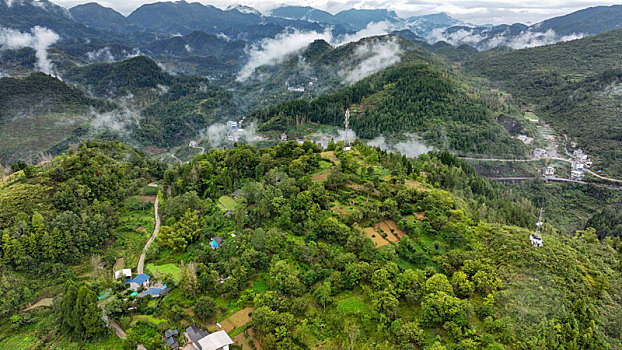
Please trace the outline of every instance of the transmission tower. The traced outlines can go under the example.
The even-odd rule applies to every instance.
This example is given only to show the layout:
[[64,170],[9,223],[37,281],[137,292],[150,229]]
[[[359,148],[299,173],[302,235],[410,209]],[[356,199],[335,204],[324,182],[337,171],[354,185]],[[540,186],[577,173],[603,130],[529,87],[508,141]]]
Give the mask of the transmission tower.
[[537,247],[541,247],[543,246],[543,242],[542,238],[540,234],[541,228],[543,225],[543,215],[544,211],[541,207],[539,214],[539,218],[537,223],[536,224],[536,229],[535,233],[530,235],[530,240],[533,246]]
[[349,137],[349,121],[350,113],[348,108],[345,113],[345,138],[344,143],[345,147],[349,147],[350,146]]

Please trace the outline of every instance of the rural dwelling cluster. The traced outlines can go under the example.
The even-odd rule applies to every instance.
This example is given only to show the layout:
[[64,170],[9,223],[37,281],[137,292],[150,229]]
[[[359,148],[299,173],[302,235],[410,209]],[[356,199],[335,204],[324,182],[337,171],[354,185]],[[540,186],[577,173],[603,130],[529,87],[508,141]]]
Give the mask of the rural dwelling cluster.
[[129,296],[137,296],[141,298],[148,296],[153,298],[165,296],[169,291],[167,285],[159,281],[150,282],[150,276],[144,273],[139,274],[132,278],[131,269],[124,269],[122,270],[115,271],[114,276],[116,280],[123,277],[126,284],[129,284],[129,289],[133,291]]
[[590,168],[593,163],[588,157],[581,149],[576,149],[572,154],[573,160],[571,164],[572,167],[571,172],[571,179],[578,180],[583,180],[584,176],[584,169]]

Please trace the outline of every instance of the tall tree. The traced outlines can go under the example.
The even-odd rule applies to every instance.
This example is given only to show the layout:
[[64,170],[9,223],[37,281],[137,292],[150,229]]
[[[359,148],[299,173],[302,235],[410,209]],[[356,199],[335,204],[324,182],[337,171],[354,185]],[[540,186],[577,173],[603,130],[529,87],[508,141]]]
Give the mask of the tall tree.
[[84,313],[82,319],[82,324],[84,328],[84,338],[89,339],[93,339],[102,332],[103,328],[101,319],[102,313],[97,303],[98,301],[97,296],[95,292],[83,286],[80,290],[85,289],[83,300],[84,309]]
[[61,305],[60,315],[61,319],[61,327],[66,331],[73,333],[75,326],[73,318],[73,313],[74,305],[76,301],[78,292],[78,288],[73,280],[68,280],[65,282]]

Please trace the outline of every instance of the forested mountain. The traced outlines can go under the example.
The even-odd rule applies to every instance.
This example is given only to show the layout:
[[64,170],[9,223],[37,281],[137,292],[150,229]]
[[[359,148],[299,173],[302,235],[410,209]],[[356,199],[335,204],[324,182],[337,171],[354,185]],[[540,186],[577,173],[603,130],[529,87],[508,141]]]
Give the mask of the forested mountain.
[[521,156],[525,153],[524,146],[517,140],[511,138],[509,134],[496,120],[498,115],[506,112],[506,106],[497,101],[495,97],[460,82],[456,76],[440,71],[429,65],[418,64],[401,66],[389,69],[365,79],[333,94],[325,95],[311,101],[299,100],[288,102],[253,113],[249,118],[263,121],[262,129],[268,130],[272,129],[281,130],[294,129],[307,123],[319,123],[339,126],[343,126],[343,114],[348,107],[352,113],[350,125],[360,138],[371,139],[378,136],[416,132],[426,141],[437,147],[465,154]]
[[[0,347],[19,349],[57,343],[58,347],[135,348],[138,343],[150,350],[163,347],[162,333],[169,328],[183,330],[189,325],[207,329],[216,322],[236,322],[228,332],[237,343],[258,342],[266,349],[301,349],[312,348],[403,349],[486,348],[495,349],[576,347],[580,349],[614,349],[620,346],[620,295],[622,247],[618,239],[599,242],[592,230],[578,232],[573,240],[546,223],[542,231],[545,247],[532,247],[528,235],[535,222],[535,207],[500,185],[477,176],[472,168],[444,151],[411,159],[398,154],[389,154],[356,141],[352,150],[344,153],[342,144],[331,144],[325,152],[310,142],[300,145],[292,141],[271,148],[237,147],[228,151],[214,150],[170,170],[117,143],[85,143],[43,167],[25,167],[0,184],[2,219],[0,307]],[[163,191],[158,194],[163,227],[147,257],[146,271],[155,279],[162,279],[171,290],[166,295],[150,300],[127,294],[125,283],[110,279],[114,260],[133,268],[146,237],[143,224],[151,228],[153,190],[143,186],[150,180],[159,180]],[[127,339],[121,342],[96,316],[100,309],[127,331]],[[57,297],[51,307],[19,312],[28,301],[45,296]],[[207,241],[216,236],[224,238],[216,250]],[[236,189],[242,189],[235,201],[226,195]],[[99,253],[88,262],[84,255]]]
[[[70,71],[66,77],[69,81],[78,83],[88,92],[104,98],[114,98],[117,103],[132,111],[141,115],[137,120],[124,120],[127,124],[123,131],[136,138],[140,145],[145,146],[155,145],[162,147],[171,147],[183,143],[214,123],[223,122],[236,113],[237,109],[231,93],[210,83],[208,79],[196,77],[174,77],[165,72],[152,60],[144,56],[140,56],[120,62],[93,64]],[[119,118],[131,118],[131,115],[120,114]]]
[[75,133],[84,133],[83,125],[88,120],[87,116],[89,108],[100,109],[106,109],[108,104],[88,97],[77,89],[71,87],[55,78],[42,73],[35,73],[23,79],[9,78],[0,78],[0,164],[10,164],[18,160],[41,161],[41,155],[60,142]]
[[30,0],[16,1],[11,6],[5,1],[0,1],[0,21],[3,27],[29,32],[36,26],[47,28],[53,31],[63,37],[88,37],[97,36],[103,39],[110,39],[111,35],[87,27],[79,23],[72,19],[70,13],[66,9],[47,0],[36,1]]
[[554,45],[485,56],[474,60],[466,66],[468,71],[478,75],[484,76],[508,90],[519,102],[537,104],[539,113],[558,130],[569,136],[597,160],[596,166],[617,175],[622,174],[620,146],[620,131],[622,120],[620,116],[620,79],[619,64],[622,60],[622,30],[615,30],[603,34],[574,41]]
[[233,41],[229,41],[201,31],[194,31],[184,36],[177,36],[165,39],[154,41],[147,47],[149,51],[155,55],[182,56],[212,56],[224,62],[231,60],[237,61],[241,63],[241,58],[245,56],[245,50],[247,47],[247,43],[241,40]]
[[542,22],[537,25],[538,29],[542,31],[546,31],[552,29],[558,34],[563,35],[567,35],[575,33],[581,33],[587,35],[592,35],[597,34],[614,29],[622,28],[622,5],[613,5],[611,6],[597,6],[584,9],[574,12],[570,14],[549,19]]
[[132,26],[129,22],[126,17],[111,8],[103,6],[97,3],[93,2],[91,3],[81,4],[69,9],[69,12],[73,19],[87,26],[101,30],[121,32],[128,31],[128,32],[139,31],[141,28],[137,26]]

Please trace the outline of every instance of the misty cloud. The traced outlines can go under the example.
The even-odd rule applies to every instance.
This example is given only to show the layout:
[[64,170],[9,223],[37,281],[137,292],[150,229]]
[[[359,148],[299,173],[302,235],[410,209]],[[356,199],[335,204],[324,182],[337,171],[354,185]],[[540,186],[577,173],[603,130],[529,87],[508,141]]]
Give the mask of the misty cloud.
[[254,73],[257,68],[266,65],[273,65],[281,63],[289,56],[301,51],[314,41],[320,39],[324,40],[335,46],[340,46],[366,37],[386,34],[390,32],[391,28],[390,24],[386,22],[381,22],[377,23],[369,23],[367,27],[356,33],[339,37],[333,37],[329,29],[324,32],[311,31],[309,32],[293,31],[279,34],[274,38],[265,39],[257,46],[253,46],[249,52],[249,59],[247,63],[240,71],[237,77],[237,81],[244,81],[250,78]]
[[353,34],[347,34],[342,37],[336,38],[333,40],[332,44],[339,46],[352,42],[358,41],[364,38],[375,36],[384,35],[392,31],[393,27],[391,23],[385,21],[381,22],[370,23],[363,29]]
[[342,70],[340,73],[346,83],[352,83],[360,80],[368,76],[400,62],[401,58],[402,50],[395,39],[388,41],[374,40],[356,48],[355,51],[355,59],[362,59],[354,69]]
[[394,142],[387,142],[384,136],[377,137],[372,140],[367,142],[368,145],[381,148],[382,149],[389,152],[399,152],[411,158],[427,153],[433,150],[433,148],[429,147],[422,143],[417,135],[409,133],[404,134],[405,140]]
[[137,124],[140,119],[140,115],[139,113],[128,108],[122,108],[111,112],[101,113],[98,112],[93,109],[90,110],[89,115],[91,119],[91,126],[95,129],[108,129],[122,134],[126,134]]
[[98,62],[114,62],[115,60],[114,56],[111,52],[109,47],[104,47],[104,48],[94,51],[87,52],[87,57],[89,61]]
[[554,30],[550,29],[545,32],[538,32],[530,29],[524,31],[517,35],[509,35],[509,33],[502,33],[495,36],[489,37],[486,32],[479,33],[474,29],[461,29],[451,33],[447,33],[442,29],[434,30],[431,35],[427,38],[430,43],[434,43],[440,41],[444,41],[454,46],[465,44],[471,45],[479,50],[488,50],[496,47],[503,46],[509,47],[513,49],[520,49],[540,46],[554,44],[558,42],[568,41],[583,38],[584,34],[574,34],[563,36],[558,35]]
[[35,68],[47,74],[53,75],[53,64],[49,59],[47,49],[59,40],[59,35],[47,28],[36,26],[32,28],[30,33],[26,33],[12,29],[0,27],[0,45],[2,45],[2,49],[19,49],[28,47],[34,49],[37,60],[36,66]]
[[500,44],[495,41],[496,37],[492,39],[490,45],[489,43],[488,48],[496,47],[501,45],[510,47],[514,49],[519,49],[554,44],[558,42],[561,42],[579,39],[586,35],[580,34],[574,34],[563,36],[557,35],[554,30],[550,29],[544,33],[540,32],[525,31],[518,36],[511,37],[504,42],[502,37],[499,38]]
[[330,41],[332,37],[329,31],[323,33],[319,33],[314,31],[310,32],[301,32],[296,30],[292,32],[279,34],[274,38],[264,39],[259,46],[253,46],[249,53],[249,60],[245,66],[240,70],[237,77],[237,81],[244,81],[250,78],[257,68],[266,65],[273,65],[283,62],[287,56],[300,51],[305,48],[313,41],[319,39]]

